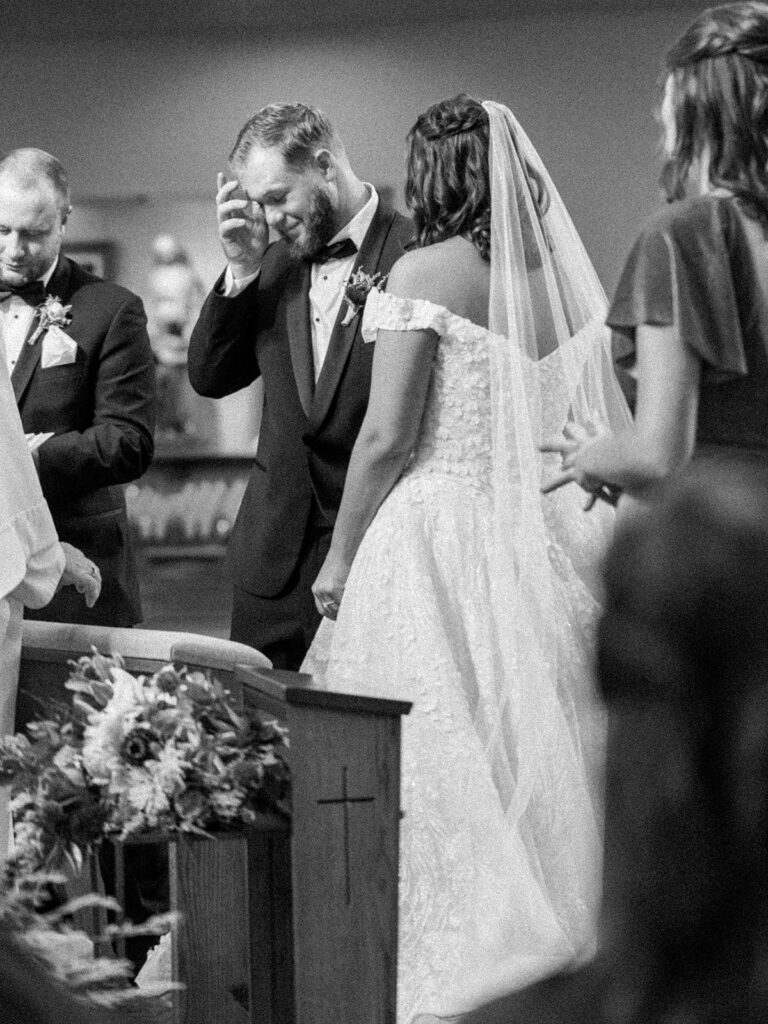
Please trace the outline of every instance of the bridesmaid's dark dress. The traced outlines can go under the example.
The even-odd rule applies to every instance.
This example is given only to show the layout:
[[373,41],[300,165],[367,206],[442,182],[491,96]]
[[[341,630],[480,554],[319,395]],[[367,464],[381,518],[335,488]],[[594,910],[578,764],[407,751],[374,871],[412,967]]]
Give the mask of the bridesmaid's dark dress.
[[614,357],[620,378],[632,405],[634,384],[629,375],[635,360],[635,333],[638,325],[678,325],[680,340],[698,355],[703,366],[694,457],[746,455],[768,456],[768,227],[755,217],[743,201],[729,194],[710,194],[670,204],[648,222],[632,249],[624,267],[606,322],[613,328]]

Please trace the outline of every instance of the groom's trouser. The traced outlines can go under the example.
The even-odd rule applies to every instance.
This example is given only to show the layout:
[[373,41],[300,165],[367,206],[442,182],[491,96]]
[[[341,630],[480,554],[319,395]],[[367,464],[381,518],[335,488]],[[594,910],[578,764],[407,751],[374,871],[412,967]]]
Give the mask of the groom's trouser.
[[317,611],[311,589],[330,547],[332,528],[311,523],[307,529],[297,565],[283,590],[273,597],[263,597],[252,594],[236,586],[233,590],[233,603],[231,639],[254,647],[270,658],[275,668],[298,670],[321,621],[321,616]]

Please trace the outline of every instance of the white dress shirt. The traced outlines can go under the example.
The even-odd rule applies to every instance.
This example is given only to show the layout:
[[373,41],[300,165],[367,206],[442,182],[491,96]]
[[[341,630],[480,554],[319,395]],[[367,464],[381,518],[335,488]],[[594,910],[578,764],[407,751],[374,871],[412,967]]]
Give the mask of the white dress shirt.
[[[315,382],[319,377],[328,349],[332,332],[344,295],[344,287],[352,271],[357,253],[343,258],[330,260],[323,264],[311,264],[311,284],[309,294],[312,344]],[[354,242],[359,250],[375,215],[379,200],[378,194],[371,184],[365,183],[370,194],[368,200],[358,213],[331,239],[328,244],[348,238]],[[231,297],[239,294],[257,278],[259,271],[245,278],[235,279],[228,265],[225,275],[223,293],[225,297]]]
[[[21,353],[22,348],[33,324],[35,309],[18,296],[12,295],[0,303],[0,340],[9,376],[11,375]],[[53,274],[57,261],[55,260],[41,279],[46,286]]]

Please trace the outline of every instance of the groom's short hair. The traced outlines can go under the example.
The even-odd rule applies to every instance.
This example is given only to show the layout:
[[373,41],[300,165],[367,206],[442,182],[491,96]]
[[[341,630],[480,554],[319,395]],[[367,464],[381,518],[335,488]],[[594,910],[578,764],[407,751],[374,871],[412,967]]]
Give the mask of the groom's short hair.
[[319,109],[299,103],[271,104],[264,107],[251,117],[241,130],[229,158],[231,165],[243,164],[254,146],[279,149],[287,165],[295,167],[304,167],[318,148],[325,148],[336,154],[343,154],[343,146],[329,118]]

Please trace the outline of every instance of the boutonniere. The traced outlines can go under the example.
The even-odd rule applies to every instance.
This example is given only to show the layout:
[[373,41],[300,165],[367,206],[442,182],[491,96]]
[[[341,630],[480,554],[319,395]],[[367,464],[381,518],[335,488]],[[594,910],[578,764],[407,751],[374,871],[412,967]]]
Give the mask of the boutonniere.
[[367,297],[371,290],[375,288],[381,290],[386,280],[386,276],[378,272],[370,276],[359,267],[347,280],[344,296],[347,304],[347,308],[341,326],[348,326],[364,307]]
[[38,325],[27,342],[33,346],[40,336],[53,326],[64,328],[72,322],[71,311],[71,305],[64,305],[60,298],[48,295],[43,302],[35,310],[35,317],[38,321]]

